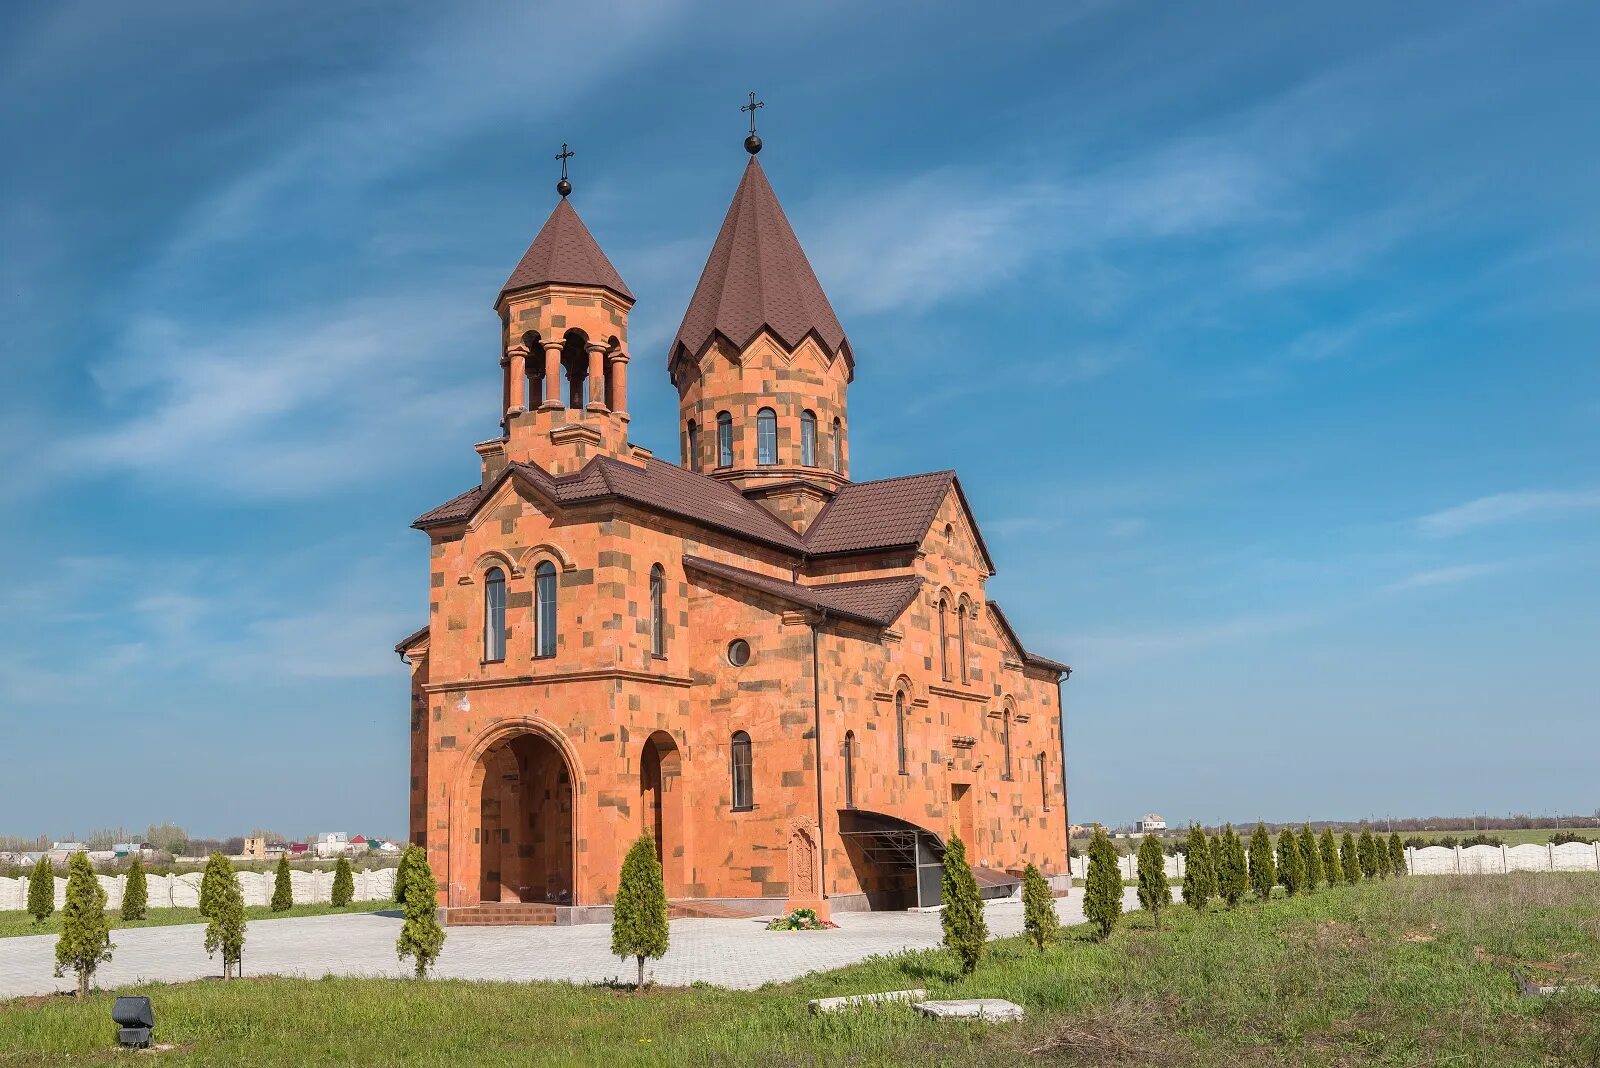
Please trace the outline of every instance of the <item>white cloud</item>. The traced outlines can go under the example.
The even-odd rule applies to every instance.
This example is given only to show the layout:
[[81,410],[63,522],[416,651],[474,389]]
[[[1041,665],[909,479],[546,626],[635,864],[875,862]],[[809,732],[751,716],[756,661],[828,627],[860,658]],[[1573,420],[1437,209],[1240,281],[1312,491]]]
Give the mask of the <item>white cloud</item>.
[[1600,490],[1571,490],[1567,491],[1519,491],[1489,495],[1424,516],[1416,520],[1416,528],[1422,535],[1435,538],[1453,536],[1484,527],[1519,521],[1549,520],[1576,512],[1600,508]]
[[1430,588],[1456,585],[1476,578],[1503,570],[1506,565],[1502,563],[1477,563],[1446,566],[1417,571],[1383,587],[1386,592],[1397,592],[1422,588]]

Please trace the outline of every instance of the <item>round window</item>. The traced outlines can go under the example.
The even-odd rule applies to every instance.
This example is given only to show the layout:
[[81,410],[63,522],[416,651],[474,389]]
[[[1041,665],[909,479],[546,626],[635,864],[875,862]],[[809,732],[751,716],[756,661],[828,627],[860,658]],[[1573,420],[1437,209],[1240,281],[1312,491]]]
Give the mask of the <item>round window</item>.
[[751,655],[751,647],[745,639],[736,639],[728,645],[727,655],[729,662],[736,667],[743,667],[749,662]]

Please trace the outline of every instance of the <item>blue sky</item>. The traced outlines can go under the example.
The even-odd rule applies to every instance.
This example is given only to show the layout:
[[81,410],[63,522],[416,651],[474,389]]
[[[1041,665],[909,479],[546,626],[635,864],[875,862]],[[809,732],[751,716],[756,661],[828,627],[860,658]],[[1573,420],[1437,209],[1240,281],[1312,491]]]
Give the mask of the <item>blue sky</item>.
[[0,18],[0,506],[1,833],[65,833],[173,819],[200,833],[405,830],[407,674],[391,647],[426,616],[426,539],[407,523],[475,479],[473,444],[497,428],[496,290],[553,204],[554,151],[571,142],[576,205],[633,290],[634,437],[675,457],[675,404],[664,353],[741,171],[744,93],[761,93],[765,166],[859,354],[850,418],[857,479],[956,466],[1002,571],[989,586],[1033,646],[1078,668],[1066,690],[1073,817],[1121,822],[1147,811],[1203,820],[1595,809],[1600,700],[1591,665],[1600,642],[1600,142],[1594,137],[1600,10],[1589,4],[1048,4],[986,11],[934,4],[693,5],[642,0],[557,5],[12,4]]

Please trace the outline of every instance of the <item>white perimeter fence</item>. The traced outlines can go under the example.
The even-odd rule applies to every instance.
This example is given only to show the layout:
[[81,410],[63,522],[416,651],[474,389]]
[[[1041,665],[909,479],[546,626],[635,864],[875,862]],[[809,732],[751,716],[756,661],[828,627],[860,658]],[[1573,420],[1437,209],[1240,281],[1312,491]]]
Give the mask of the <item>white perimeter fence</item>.
[[[1563,871],[1600,872],[1600,842],[1589,843],[1501,846],[1477,845],[1472,846],[1405,848],[1409,874],[1501,874],[1516,871]],[[1180,854],[1165,857],[1165,869],[1169,878],[1181,879],[1185,870],[1184,856]],[[1117,858],[1124,880],[1137,878],[1137,858],[1130,855]],[[1070,859],[1070,874],[1076,878],[1086,878],[1088,862],[1087,855]]]
[[[192,872],[179,875],[147,875],[148,907],[197,907],[203,872]],[[331,903],[334,871],[290,870],[293,899],[296,904]],[[352,871],[355,901],[384,901],[393,899],[396,868]],[[275,876],[273,872],[240,871],[235,873],[240,881],[245,905],[270,905]],[[0,878],[0,911],[21,911],[27,906],[28,878]],[[98,875],[98,881],[107,893],[107,908],[120,908],[127,876]],[[55,903],[58,909],[65,904],[66,879],[58,876],[54,879]]]

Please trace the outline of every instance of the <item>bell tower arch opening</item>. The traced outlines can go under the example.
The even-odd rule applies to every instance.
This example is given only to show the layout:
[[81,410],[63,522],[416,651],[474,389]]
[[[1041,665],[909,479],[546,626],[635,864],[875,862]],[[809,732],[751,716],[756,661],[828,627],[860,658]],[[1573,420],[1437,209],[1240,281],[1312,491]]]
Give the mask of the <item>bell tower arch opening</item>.
[[472,788],[479,803],[479,824],[472,837],[477,854],[480,902],[536,902],[569,905],[574,901],[573,781],[566,759],[553,742],[535,731],[514,734],[486,748],[474,770]]

